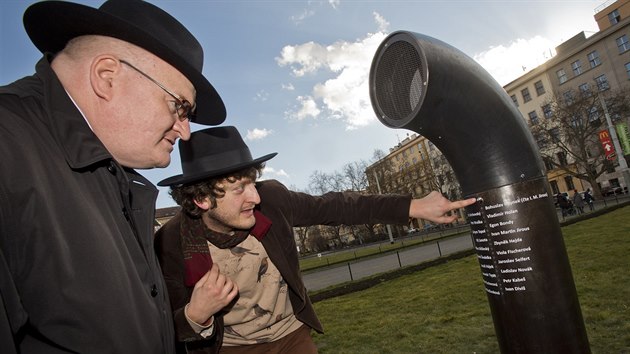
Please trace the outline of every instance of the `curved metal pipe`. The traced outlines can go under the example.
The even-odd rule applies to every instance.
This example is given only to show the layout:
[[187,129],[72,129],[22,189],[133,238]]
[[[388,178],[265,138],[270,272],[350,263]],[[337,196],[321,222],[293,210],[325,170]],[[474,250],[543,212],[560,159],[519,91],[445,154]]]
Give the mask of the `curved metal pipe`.
[[412,130],[424,136],[436,145],[449,161],[466,197],[477,197],[478,203],[467,208],[473,241],[476,250],[500,348],[503,353],[591,353],[566,251],[543,164],[535,142],[520,113],[502,87],[476,62],[455,48],[431,37],[407,31],[399,31],[391,34],[380,44],[372,63],[369,81],[371,104],[380,121],[387,126]]
[[545,175],[543,163],[536,149],[536,145],[520,113],[503,89],[479,64],[458,50],[438,40],[422,35],[409,32],[395,32],[385,39],[379,48],[372,64],[370,79],[370,96],[377,115],[383,124],[395,128],[405,128],[419,133],[433,142],[450,162],[465,194],[473,193]]

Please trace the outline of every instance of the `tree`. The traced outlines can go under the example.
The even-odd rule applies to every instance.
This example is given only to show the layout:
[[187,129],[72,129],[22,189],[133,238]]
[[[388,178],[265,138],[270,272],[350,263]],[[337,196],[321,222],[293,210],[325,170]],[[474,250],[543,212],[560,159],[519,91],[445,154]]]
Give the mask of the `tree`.
[[358,161],[345,164],[342,168],[342,174],[345,179],[345,184],[349,187],[348,189],[355,191],[365,191],[368,185],[368,182],[366,174],[366,168],[368,167],[368,163],[362,159]]
[[599,140],[599,132],[608,128],[605,116],[604,105],[614,123],[622,117],[627,117],[630,113],[629,90],[624,88],[615,90],[606,89],[600,85],[593,88],[582,85],[577,93],[572,90],[566,91],[562,97],[555,97],[549,100],[543,107],[545,118],[532,120],[530,115],[530,127],[533,135],[539,147],[541,155],[548,169],[559,169],[567,174],[588,182],[593,187],[593,191],[596,196],[601,196],[601,190],[596,180],[599,176],[614,169],[614,162],[606,159],[603,149]]
[[[346,183],[342,174],[338,172],[334,172],[329,174],[316,170],[310,176],[309,188],[313,193],[321,195],[330,192],[340,192],[346,189]],[[338,226],[326,226],[320,229],[324,235],[328,235],[338,240],[339,244],[344,244],[340,234],[340,225]]]

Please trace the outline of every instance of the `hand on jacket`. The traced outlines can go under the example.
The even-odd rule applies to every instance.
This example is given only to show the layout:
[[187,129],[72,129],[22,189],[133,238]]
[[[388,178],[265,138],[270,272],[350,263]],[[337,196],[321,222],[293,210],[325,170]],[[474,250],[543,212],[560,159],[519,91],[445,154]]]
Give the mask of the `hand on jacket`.
[[468,206],[475,203],[476,199],[472,198],[452,202],[447,199],[440,193],[435,190],[426,196],[420,199],[412,199],[410,206],[409,216],[413,218],[419,218],[431,221],[437,223],[448,223],[453,222],[459,217],[455,214],[447,215],[447,213],[453,210]]
[[231,279],[220,273],[219,265],[213,264],[212,268],[195,284],[187,309],[186,314],[190,320],[202,325],[206,323],[212,316],[230,303],[238,293],[238,287]]

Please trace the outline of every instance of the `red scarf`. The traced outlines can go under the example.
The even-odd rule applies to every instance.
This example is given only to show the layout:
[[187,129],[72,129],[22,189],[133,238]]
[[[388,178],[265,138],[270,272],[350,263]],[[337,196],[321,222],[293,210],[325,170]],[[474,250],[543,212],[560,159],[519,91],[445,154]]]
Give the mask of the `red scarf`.
[[182,238],[182,248],[185,266],[185,285],[191,287],[211,269],[213,263],[207,243],[208,241],[219,248],[231,248],[241,243],[249,234],[254,235],[260,242],[269,230],[272,224],[271,220],[255,209],[254,214],[256,221],[255,225],[249,230],[236,230],[231,234],[226,234],[213,231],[206,227],[201,218],[191,218],[183,212],[180,227]]

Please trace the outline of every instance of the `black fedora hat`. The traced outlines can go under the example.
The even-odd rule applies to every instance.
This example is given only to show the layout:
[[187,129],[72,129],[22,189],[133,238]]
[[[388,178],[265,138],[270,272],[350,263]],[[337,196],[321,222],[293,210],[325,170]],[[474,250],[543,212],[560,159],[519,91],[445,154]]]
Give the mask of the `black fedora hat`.
[[209,128],[192,133],[188,141],[179,140],[179,149],[183,174],[170,177],[159,182],[157,186],[169,186],[189,184],[213,177],[224,175],[257,165],[274,157],[278,153],[271,153],[257,159],[253,159],[250,151],[236,128],[231,126]]
[[117,38],[138,46],[152,53],[177,69],[194,85],[197,93],[196,99],[197,107],[195,123],[207,125],[217,125],[225,121],[226,113],[224,103],[212,85],[202,74],[203,60],[203,49],[194,36],[178,21],[166,12],[151,4],[140,0],[108,0],[97,9],[83,5],[62,1],[46,1],[33,4],[25,11],[23,19],[25,28],[34,45],[43,53],[56,53],[63,49],[69,40],[82,35],[99,35]]

